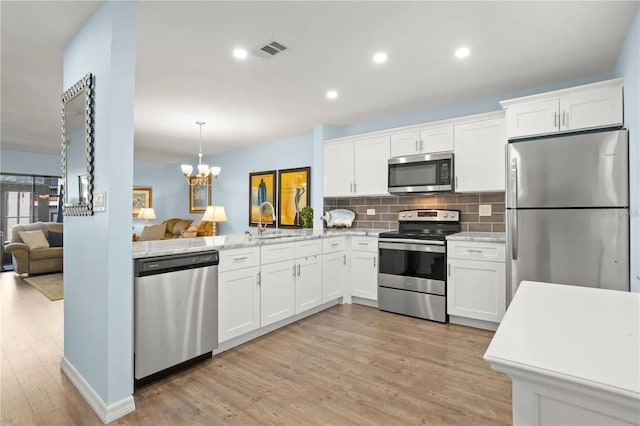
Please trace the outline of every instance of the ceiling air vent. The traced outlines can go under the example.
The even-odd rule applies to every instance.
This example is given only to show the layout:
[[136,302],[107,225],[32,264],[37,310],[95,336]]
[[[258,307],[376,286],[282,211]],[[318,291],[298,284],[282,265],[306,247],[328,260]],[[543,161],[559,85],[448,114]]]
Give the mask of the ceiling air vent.
[[255,54],[262,59],[269,59],[289,49],[281,43],[276,41],[272,41],[262,46],[261,46],[254,50],[254,54]]

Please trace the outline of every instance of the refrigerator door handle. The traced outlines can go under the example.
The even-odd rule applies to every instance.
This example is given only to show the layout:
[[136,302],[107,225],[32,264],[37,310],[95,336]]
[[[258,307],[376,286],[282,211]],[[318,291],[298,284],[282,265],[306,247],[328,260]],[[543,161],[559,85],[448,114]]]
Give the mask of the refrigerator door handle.
[[518,188],[518,178],[517,174],[518,170],[517,158],[512,158],[511,163],[511,173],[510,180],[511,186],[510,184],[511,192],[511,197],[512,203],[508,206],[512,208],[517,208]]
[[510,227],[510,239],[512,251],[512,259],[517,261],[518,251],[518,227],[517,223],[518,211],[514,209],[510,211],[511,216]]

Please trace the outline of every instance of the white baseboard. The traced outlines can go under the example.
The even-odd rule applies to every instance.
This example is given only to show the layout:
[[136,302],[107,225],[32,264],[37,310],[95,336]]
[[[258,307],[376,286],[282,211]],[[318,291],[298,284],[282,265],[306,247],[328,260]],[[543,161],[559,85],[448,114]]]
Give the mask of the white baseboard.
[[499,323],[496,323],[487,321],[468,318],[449,315],[449,322],[455,324],[476,328],[478,328],[492,331],[496,331],[498,327]]
[[86,400],[104,424],[107,424],[135,410],[135,402],[131,395],[113,404],[107,405],[97,393],[84,378],[67,359],[63,355],[61,363],[61,369]]
[[378,302],[377,300],[373,300],[361,298],[360,297],[352,296],[352,299],[350,303],[354,304],[358,304],[376,308],[378,308]]

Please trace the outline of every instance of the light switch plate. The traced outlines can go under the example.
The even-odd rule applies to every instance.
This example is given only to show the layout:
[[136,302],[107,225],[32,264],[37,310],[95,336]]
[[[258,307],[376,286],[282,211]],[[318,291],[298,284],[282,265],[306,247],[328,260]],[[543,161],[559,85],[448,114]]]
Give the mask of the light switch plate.
[[94,192],[93,203],[93,210],[96,212],[102,212],[106,211],[106,192]]
[[492,207],[489,203],[489,205],[479,205],[479,216],[491,216],[492,214]]
[[375,209],[367,209],[367,210],[366,214],[369,215],[375,215]]

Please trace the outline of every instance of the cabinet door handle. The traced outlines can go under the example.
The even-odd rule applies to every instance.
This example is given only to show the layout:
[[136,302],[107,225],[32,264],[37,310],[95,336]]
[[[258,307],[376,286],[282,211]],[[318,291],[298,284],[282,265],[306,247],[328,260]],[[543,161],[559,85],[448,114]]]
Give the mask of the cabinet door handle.
[[558,112],[554,112],[554,128],[558,128]]
[[353,193],[353,183],[350,183],[350,193]]
[[458,187],[458,176],[455,176],[454,189],[455,191]]
[[377,265],[376,264],[376,256],[374,256],[373,259],[373,266],[375,269]]
[[343,257],[343,265],[346,265],[346,254],[344,254]]
[[448,264],[448,276],[451,276],[451,266],[452,265]]
[[422,152],[424,149],[424,142],[421,138],[420,140],[420,151]]
[[417,138],[415,141],[415,151],[418,152],[419,152],[419,142]]
[[242,261],[248,259],[248,256],[246,256],[242,257],[234,258],[234,262]]
[[331,246],[334,247],[338,246],[340,243],[336,242],[335,243],[331,243]]
[[257,275],[257,285],[260,286],[261,286],[261,272],[258,272]]
[[353,192],[356,193],[357,193],[357,183],[354,182],[353,185],[353,189],[354,187]]
[[566,125],[565,112],[566,111],[562,111],[562,126],[564,127]]
[[477,253],[482,253],[483,251],[484,250],[474,249],[467,249],[468,252]]
[[296,266],[294,263],[292,270],[292,276],[295,277],[296,275]]
[[299,278],[300,274],[300,264],[298,264],[297,267],[297,275]]

